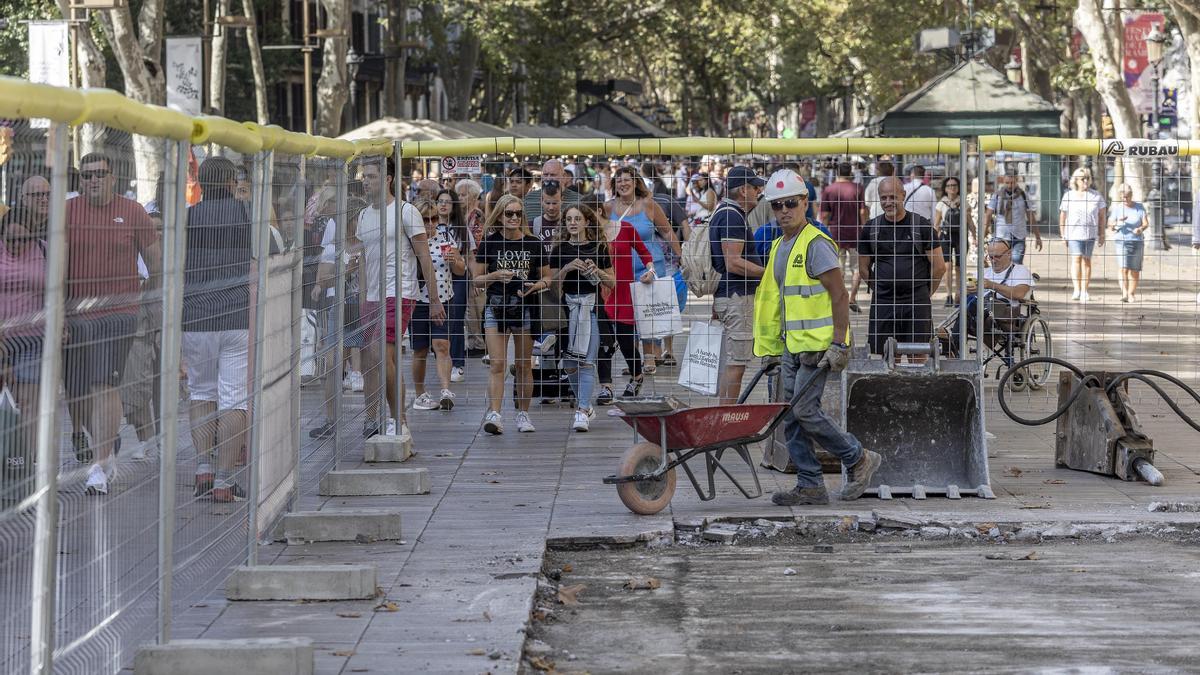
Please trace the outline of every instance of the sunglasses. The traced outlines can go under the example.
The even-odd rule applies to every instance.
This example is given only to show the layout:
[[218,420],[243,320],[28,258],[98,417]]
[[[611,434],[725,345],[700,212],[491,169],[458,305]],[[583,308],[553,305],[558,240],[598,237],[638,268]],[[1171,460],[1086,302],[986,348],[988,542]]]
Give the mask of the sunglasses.
[[507,210],[502,213],[505,218],[518,218],[522,216],[523,212],[519,210]]
[[[798,207],[803,199],[800,198],[789,198],[791,199],[777,200],[770,202],[771,209],[774,211],[779,211],[785,209],[794,209]],[[803,201],[807,200],[806,196]]]
[[90,180],[98,178],[103,178],[109,176],[111,172],[107,169],[100,170],[96,170],[80,171],[80,177],[85,180]]

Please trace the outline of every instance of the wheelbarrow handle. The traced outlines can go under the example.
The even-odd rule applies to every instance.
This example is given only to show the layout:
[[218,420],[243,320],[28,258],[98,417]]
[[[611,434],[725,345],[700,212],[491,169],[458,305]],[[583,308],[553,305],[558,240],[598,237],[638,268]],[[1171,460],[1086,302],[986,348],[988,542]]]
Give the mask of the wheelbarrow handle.
[[776,361],[772,361],[764,364],[754,375],[737,400],[737,404],[744,404],[758,383],[764,375],[772,375],[781,369],[780,363]]

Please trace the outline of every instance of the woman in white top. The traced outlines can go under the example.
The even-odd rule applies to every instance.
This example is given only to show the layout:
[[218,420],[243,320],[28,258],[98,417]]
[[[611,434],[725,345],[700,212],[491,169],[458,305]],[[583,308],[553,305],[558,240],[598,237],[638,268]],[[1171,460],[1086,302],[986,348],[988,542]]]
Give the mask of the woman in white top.
[[1070,273],[1073,289],[1072,300],[1084,303],[1089,301],[1088,289],[1092,271],[1091,258],[1096,245],[1103,246],[1105,241],[1105,230],[1101,224],[1106,222],[1106,202],[1092,187],[1092,175],[1089,169],[1081,167],[1072,174],[1069,191],[1064,194],[1061,202],[1059,223],[1061,235],[1066,243],[1070,257]]
[[711,185],[708,173],[697,173],[691,177],[687,190],[687,212],[689,216],[697,220],[705,220],[715,208],[718,200],[715,192]]

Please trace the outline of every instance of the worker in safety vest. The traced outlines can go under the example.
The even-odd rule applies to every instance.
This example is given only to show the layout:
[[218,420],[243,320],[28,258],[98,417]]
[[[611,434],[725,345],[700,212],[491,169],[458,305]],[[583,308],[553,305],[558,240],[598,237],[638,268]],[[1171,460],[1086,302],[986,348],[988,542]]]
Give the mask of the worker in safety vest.
[[814,451],[814,441],[841,459],[848,473],[840,498],[846,501],[861,497],[881,463],[880,454],[863,448],[856,438],[840,429],[821,408],[822,393],[828,372],[841,372],[849,361],[849,297],[845,288],[836,243],[805,217],[808,195],[805,183],[794,171],[784,169],[773,174],[766,183],[764,195],[784,233],[774,243],[755,297],[754,350],[759,357],[776,357],[781,360],[780,385],[785,400],[791,400],[794,391],[814,379],[784,420],[789,455],[797,468],[797,487],[772,495],[772,502],[781,506],[829,503],[821,468]]

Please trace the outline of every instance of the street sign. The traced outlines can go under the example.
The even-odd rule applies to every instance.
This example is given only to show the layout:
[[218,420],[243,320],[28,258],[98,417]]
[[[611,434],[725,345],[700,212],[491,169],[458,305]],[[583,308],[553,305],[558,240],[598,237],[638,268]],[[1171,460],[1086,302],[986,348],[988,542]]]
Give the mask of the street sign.
[[1138,138],[1106,140],[1102,142],[1101,154],[1107,156],[1154,157],[1175,156],[1179,154],[1178,142],[1171,140],[1151,140]]
[[463,175],[480,175],[482,172],[480,155],[454,157],[450,156],[441,157],[440,164],[442,175],[460,174]]

